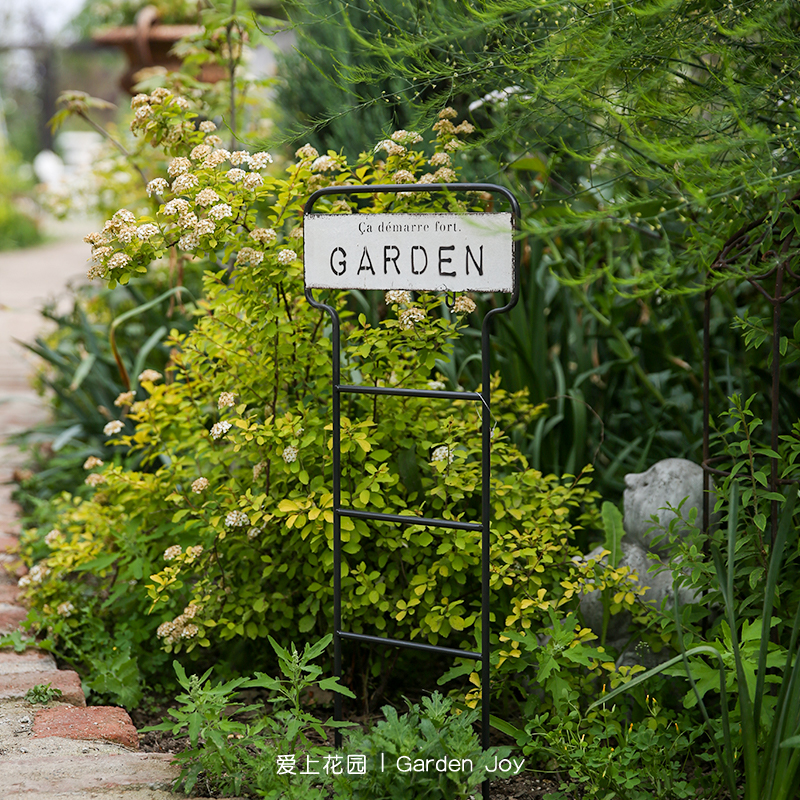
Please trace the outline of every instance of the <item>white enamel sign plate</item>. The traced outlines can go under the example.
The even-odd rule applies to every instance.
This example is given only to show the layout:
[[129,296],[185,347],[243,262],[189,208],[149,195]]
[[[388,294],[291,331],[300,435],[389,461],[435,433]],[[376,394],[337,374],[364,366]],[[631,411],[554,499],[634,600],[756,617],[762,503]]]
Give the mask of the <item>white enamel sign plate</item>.
[[308,288],[440,291],[496,291],[511,292],[513,288],[513,229],[511,213],[491,213],[449,214],[429,213],[415,214],[396,213],[392,214],[307,214],[303,220],[305,283]]

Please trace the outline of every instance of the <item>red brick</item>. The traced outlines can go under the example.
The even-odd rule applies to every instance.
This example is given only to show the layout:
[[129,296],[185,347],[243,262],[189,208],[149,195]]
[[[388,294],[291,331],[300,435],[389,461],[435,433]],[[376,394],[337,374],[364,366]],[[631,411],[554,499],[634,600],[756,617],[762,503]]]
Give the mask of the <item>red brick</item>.
[[27,618],[27,610],[19,606],[8,604],[0,604],[0,633],[7,633],[19,628],[21,623]]
[[18,600],[19,590],[17,584],[13,582],[3,583],[5,582],[0,582],[0,604],[9,604],[16,605]]
[[72,793],[76,799],[86,798],[102,791],[102,798],[118,800],[127,796],[127,792],[135,787],[168,789],[179,774],[179,769],[170,763],[174,756],[166,754],[145,753],[122,750],[118,753],[104,753],[81,755],[56,755],[6,754],[0,761],[0,784],[4,797],[26,797],[37,792],[39,798],[50,798]]
[[77,673],[67,670],[53,670],[51,671],[33,671],[16,673],[5,675],[0,675],[0,700],[24,698],[28,690],[37,685],[51,684],[52,688],[59,688],[62,692],[61,701],[76,706],[85,706],[85,699]]
[[2,680],[2,676],[16,673],[31,672],[50,672],[58,670],[52,654],[32,648],[28,648],[22,654],[9,650],[0,651],[0,683]]
[[110,741],[134,749],[138,749],[138,735],[127,712],[120,708],[112,707],[93,707],[75,708],[64,706],[37,710],[32,730],[35,739],[55,736],[73,739]]
[[12,553],[17,551],[19,543],[18,537],[8,533],[0,533],[0,552]]

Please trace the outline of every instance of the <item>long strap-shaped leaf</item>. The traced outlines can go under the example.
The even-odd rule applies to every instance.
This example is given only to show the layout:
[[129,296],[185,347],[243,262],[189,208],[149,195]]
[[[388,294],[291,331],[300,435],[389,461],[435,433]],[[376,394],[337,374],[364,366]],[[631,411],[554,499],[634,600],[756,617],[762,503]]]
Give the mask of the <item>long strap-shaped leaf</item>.
[[115,318],[110,327],[109,336],[109,340],[113,355],[117,363],[123,385],[125,386],[126,390],[130,390],[130,379],[117,347],[115,339],[115,333],[116,329],[121,323],[130,318],[142,313],[151,308],[172,295],[183,292],[187,293],[194,301],[194,298],[187,288],[183,286],[176,286],[148,302],[126,312]]

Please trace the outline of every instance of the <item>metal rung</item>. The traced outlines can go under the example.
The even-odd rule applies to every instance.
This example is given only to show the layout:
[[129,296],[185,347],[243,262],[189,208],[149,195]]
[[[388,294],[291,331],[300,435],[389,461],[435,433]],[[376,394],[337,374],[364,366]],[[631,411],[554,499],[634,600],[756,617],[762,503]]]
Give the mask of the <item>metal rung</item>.
[[418,525],[476,531],[482,531],[484,526],[480,523],[473,523],[461,521],[403,515],[389,514],[344,508],[334,509],[342,516],[370,520],[391,522],[412,525]]
[[342,631],[338,631],[338,635],[344,639],[395,646],[461,657],[466,657],[478,660],[482,660],[482,655],[477,652],[407,641]]
[[397,396],[426,397],[448,399],[471,400],[477,401],[482,400],[482,394],[474,392],[441,390],[407,389],[396,387],[380,387],[357,385],[338,385],[333,388],[341,392]]

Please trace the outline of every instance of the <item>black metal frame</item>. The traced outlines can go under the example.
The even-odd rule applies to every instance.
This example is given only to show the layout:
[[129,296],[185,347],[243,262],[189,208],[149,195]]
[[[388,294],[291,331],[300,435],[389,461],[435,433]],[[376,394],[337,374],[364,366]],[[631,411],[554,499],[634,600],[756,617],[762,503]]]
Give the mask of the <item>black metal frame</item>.
[[[487,311],[482,324],[482,390],[478,392],[465,392],[345,385],[340,383],[340,330],[338,314],[332,306],[315,300],[309,287],[304,293],[311,306],[329,313],[332,324],[333,507],[334,591],[334,669],[337,680],[342,678],[342,639],[409,648],[427,652],[469,658],[481,662],[482,747],[485,751],[489,746],[490,706],[490,450],[491,437],[490,416],[490,369],[489,324],[494,315],[508,311],[517,303],[519,295],[519,241],[515,236],[513,244],[513,292],[507,305]],[[482,522],[476,523],[373,512],[342,508],[340,491],[341,443],[340,398],[342,393],[357,393],[445,399],[472,400],[482,403]],[[481,531],[482,577],[481,652],[477,652],[349,632],[342,630],[341,600],[341,517],[345,517],[444,528]],[[330,186],[315,191],[305,204],[304,214],[310,214],[318,198],[334,194],[366,194],[412,192],[483,192],[502,195],[509,201],[512,213],[512,230],[517,231],[520,212],[518,201],[509,190],[493,184],[471,183],[445,184],[398,184],[363,186]],[[334,702],[334,720],[342,720],[342,696],[336,692]],[[489,779],[482,784],[482,797],[489,798]],[[341,744],[341,734],[337,728],[335,741],[338,748]]]

